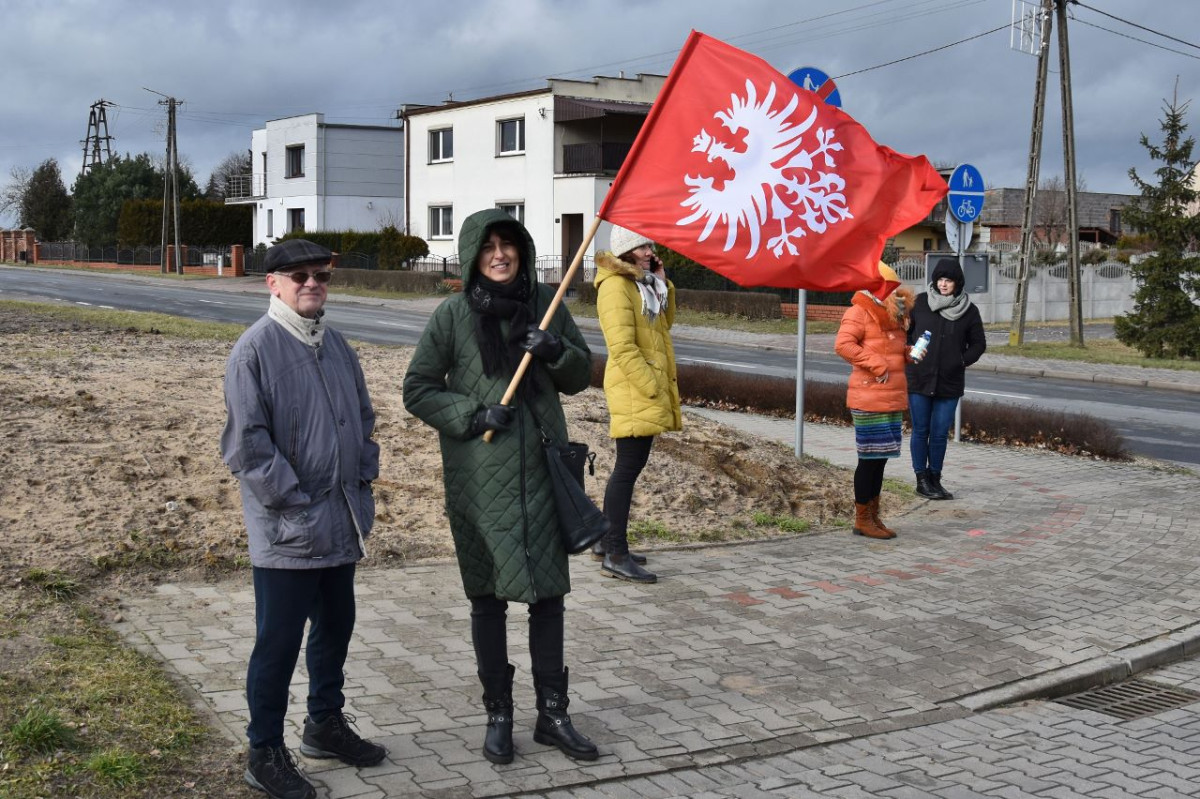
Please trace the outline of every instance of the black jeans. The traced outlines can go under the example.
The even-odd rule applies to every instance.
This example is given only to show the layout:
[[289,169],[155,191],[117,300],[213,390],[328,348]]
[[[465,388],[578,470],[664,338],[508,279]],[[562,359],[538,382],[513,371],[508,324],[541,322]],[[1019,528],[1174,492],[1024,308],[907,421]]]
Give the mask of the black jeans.
[[854,474],[854,486],[855,502],[859,504],[866,504],[881,494],[884,472],[888,458],[860,458]]
[[616,438],[616,461],[605,490],[603,511],[611,526],[604,542],[605,551],[610,554],[623,555],[629,552],[627,529],[634,486],[648,460],[655,436]]
[[[508,602],[489,595],[471,598],[471,630],[478,670],[482,673],[498,674],[504,672],[508,664],[506,617]],[[544,598],[528,606],[529,648],[534,673],[551,674],[561,673],[563,668],[564,630],[564,601],[562,596]]]
[[251,747],[282,746],[284,722],[288,706],[290,684],[298,657],[306,621],[311,621],[306,648],[306,663],[309,676],[308,717],[318,720],[344,706],[344,666],[355,621],[355,601],[353,588],[355,563],[338,567],[319,569],[252,569],[255,600],[256,637],[248,668],[246,689],[250,718],[247,733]]

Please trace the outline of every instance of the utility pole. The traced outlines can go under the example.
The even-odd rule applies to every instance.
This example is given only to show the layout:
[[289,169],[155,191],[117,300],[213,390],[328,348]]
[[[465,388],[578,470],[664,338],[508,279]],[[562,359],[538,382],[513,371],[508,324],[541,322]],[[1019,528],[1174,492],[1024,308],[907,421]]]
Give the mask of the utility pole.
[[1033,220],[1040,165],[1048,67],[1048,52],[1053,8],[1055,0],[1042,0],[1040,12],[1040,41],[1032,127],[1020,252],[1020,263],[1013,301],[1009,340],[1009,346],[1019,346],[1023,343],[1034,224]]
[[173,226],[174,250],[174,265],[176,274],[183,275],[179,229],[178,175],[178,155],[176,137],[176,108],[183,102],[153,90],[145,89],[164,98],[157,103],[168,107],[168,123],[166,139],[166,158],[164,172],[163,216],[161,246],[160,273],[166,274],[167,250]]
[[1078,207],[1074,142],[1072,95],[1066,7],[1068,0],[1055,0],[1058,22],[1058,34],[1062,112],[1062,126],[1066,199],[1068,211],[1068,285],[1070,341],[1073,346],[1084,347],[1082,319],[1081,284],[1080,275]]
[[91,105],[86,136],[83,142],[83,157],[81,169],[81,174],[86,174],[92,167],[101,166],[112,158],[111,147],[110,143],[112,138],[109,134],[105,108],[113,104],[101,99]]

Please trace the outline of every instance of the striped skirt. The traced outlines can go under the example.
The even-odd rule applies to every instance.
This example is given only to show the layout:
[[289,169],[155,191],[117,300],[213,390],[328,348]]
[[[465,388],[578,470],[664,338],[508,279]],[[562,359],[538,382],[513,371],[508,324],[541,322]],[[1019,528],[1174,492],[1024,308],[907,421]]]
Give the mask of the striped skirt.
[[895,458],[901,454],[903,411],[887,412],[870,412],[851,409],[855,434],[858,457],[862,459]]

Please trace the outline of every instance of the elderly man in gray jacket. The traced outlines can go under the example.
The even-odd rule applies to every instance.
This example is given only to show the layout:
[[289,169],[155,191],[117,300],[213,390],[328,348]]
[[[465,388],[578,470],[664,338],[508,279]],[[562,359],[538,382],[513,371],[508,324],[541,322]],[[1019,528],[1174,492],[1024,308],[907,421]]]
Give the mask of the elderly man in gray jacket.
[[256,636],[247,675],[249,757],[245,781],[276,799],[308,799],[316,794],[284,743],[284,723],[292,678],[306,622],[311,622],[305,651],[310,684],[300,752],[309,757],[334,758],[358,766],[376,765],[387,755],[384,747],[360,738],[344,711],[343,669],[355,620],[354,573],[375,516],[371,485],[378,473],[379,446],[371,439],[375,417],[357,355],[341,334],[325,325],[324,310],[333,253],[312,242],[296,238],[274,246],[266,253],[267,283],[271,293],[269,310],[239,338],[228,360],[224,384],[228,419],[221,440],[221,456],[239,481],[253,573],[256,609]]

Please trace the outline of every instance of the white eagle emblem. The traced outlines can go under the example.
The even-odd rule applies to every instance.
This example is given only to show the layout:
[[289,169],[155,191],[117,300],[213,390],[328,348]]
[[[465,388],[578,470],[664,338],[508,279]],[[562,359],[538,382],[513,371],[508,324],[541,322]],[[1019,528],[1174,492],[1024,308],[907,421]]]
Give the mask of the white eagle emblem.
[[[731,95],[730,108],[713,114],[732,135],[744,131],[743,145],[728,146],[703,129],[694,137],[692,151],[706,154],[708,163],[720,158],[734,175],[718,189],[713,177],[684,175],[690,196],[680,204],[694,210],[676,224],[683,226],[705,218],[705,226],[698,240],[705,241],[719,222],[727,226],[724,249],[728,253],[737,242],[740,227],[745,227],[750,237],[746,259],[752,259],[759,250],[763,226],[776,223],[778,232],[766,244],[776,257],[799,254],[794,241],[810,233],[821,234],[831,225],[852,217],[846,203],[844,179],[832,170],[837,166],[832,153],[843,150],[832,129],[818,127],[815,132],[815,149],[807,150],[803,139],[817,118],[816,106],[802,123],[794,124],[788,120],[800,101],[796,94],[782,110],[771,110],[777,89],[772,82],[764,100],[759,104],[755,85],[747,79],[745,98]],[[818,158],[829,171],[823,171],[817,164]]]

